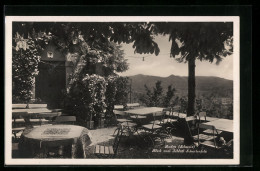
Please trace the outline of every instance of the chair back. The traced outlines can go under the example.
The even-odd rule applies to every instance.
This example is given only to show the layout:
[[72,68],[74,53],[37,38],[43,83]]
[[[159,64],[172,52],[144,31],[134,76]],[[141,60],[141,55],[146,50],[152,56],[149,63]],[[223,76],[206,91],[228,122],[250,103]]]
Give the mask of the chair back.
[[157,124],[154,122],[159,121],[161,122],[159,123],[162,123],[164,118],[164,112],[155,112],[155,114],[154,112],[152,116],[154,116],[150,119],[152,119],[152,125],[153,123],[152,128],[153,129],[155,124]]
[[186,138],[189,142],[193,141],[192,142],[194,141],[192,135],[191,126],[189,125],[194,125],[196,121],[196,117],[192,116],[191,116],[184,118],[180,118],[180,121],[184,120],[183,121],[183,130],[185,133],[184,132],[184,137],[186,137]]
[[212,130],[213,134],[213,135],[218,134],[217,130],[216,129],[213,125],[209,125],[201,124],[199,122],[198,127],[198,135],[200,132],[199,133],[200,129],[203,129]]
[[176,106],[172,107],[172,115],[173,117],[175,114],[175,117],[177,112],[177,117],[179,117],[181,107],[179,106]]
[[114,157],[116,155],[118,150],[118,146],[119,146],[123,131],[122,132],[122,128],[123,130],[122,125],[119,124],[118,128],[116,129],[117,131],[116,137],[115,137],[113,145]]
[[[173,113],[172,108],[168,107],[170,108],[164,108],[163,111],[163,116],[162,120],[164,120],[166,117],[168,123],[168,119],[171,119],[169,118],[173,117]],[[168,114],[168,117],[167,116]]]
[[175,106],[173,107],[172,108],[173,112],[178,112],[179,114],[181,107],[179,106]]
[[76,116],[57,116],[55,120],[55,123],[60,124],[72,124],[70,123],[74,124],[76,121]]
[[214,143],[215,149],[217,146],[215,136],[215,134],[219,134],[218,133],[214,126],[213,125],[209,125],[201,124],[199,122],[198,127],[198,143],[200,143],[200,128],[203,129],[205,129],[212,130],[213,134],[212,135]]
[[199,121],[201,121],[201,119],[203,116],[206,122],[206,112],[199,112],[198,117],[199,115]]

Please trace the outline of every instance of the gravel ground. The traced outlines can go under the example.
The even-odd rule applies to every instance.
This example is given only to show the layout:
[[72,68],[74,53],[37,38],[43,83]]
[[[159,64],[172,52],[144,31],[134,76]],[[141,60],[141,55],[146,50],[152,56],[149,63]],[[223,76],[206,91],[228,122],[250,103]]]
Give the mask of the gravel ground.
[[[196,151],[200,151],[203,153],[197,152],[193,153],[193,152],[189,153],[185,152],[180,152],[177,150],[186,150],[183,138],[179,136],[177,132],[172,137],[164,139],[163,143],[157,138],[153,145],[148,137],[144,139],[144,132],[140,132],[139,131],[140,135],[136,134],[132,135],[123,135],[119,145],[117,154],[114,158],[125,159],[147,159],[151,158],[164,159],[189,159],[212,158],[233,158],[233,153],[226,154],[222,151],[218,151],[210,149],[196,147],[188,149]],[[115,135],[113,135],[116,127],[108,127],[106,128],[101,128],[93,130],[90,130],[92,143],[85,149],[86,155],[87,153],[87,158],[94,159],[98,158],[94,153],[95,145],[107,145],[112,146],[114,142]]]
[[[183,137],[174,136],[165,139],[164,144],[160,141],[158,139],[153,146],[151,141],[144,141],[140,135],[134,134],[136,135],[127,136],[123,135],[119,146],[118,148],[118,152],[115,158],[126,159],[137,159],[162,158],[160,159],[167,158],[175,159],[188,158],[192,158],[196,159],[205,158],[232,158],[232,154],[226,155],[222,152],[217,152],[213,150],[204,148],[199,148],[194,146],[194,148],[189,148],[189,150],[199,151],[194,153],[192,152],[178,152],[178,150],[188,150],[185,146]],[[113,133],[117,127],[108,127],[110,128],[105,128],[93,130],[90,130],[92,137],[92,143],[86,150],[88,157],[86,158],[98,158],[94,153],[94,148],[96,144],[101,145],[113,145],[114,139]]]

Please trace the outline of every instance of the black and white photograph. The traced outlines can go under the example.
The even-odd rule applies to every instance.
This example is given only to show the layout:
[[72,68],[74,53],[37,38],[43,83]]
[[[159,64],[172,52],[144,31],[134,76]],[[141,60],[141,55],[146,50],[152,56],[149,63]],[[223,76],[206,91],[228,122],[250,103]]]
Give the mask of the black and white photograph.
[[10,165],[146,165],[167,165],[188,164],[198,165],[239,164],[240,125],[239,64],[239,17],[233,16],[203,16],[177,16],[95,16],[66,16],[7,16],[5,26],[5,141],[5,164]]

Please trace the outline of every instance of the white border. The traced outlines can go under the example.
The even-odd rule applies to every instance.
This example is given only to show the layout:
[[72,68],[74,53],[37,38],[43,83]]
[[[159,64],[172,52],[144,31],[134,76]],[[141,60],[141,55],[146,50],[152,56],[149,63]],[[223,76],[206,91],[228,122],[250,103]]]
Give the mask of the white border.
[[[239,71],[240,53],[239,48],[240,42],[239,35],[240,31],[239,28],[240,24],[238,16],[177,16],[179,17],[171,16],[94,16],[96,17],[90,16],[6,16],[5,19],[5,164],[8,165],[236,165],[240,163],[240,111],[240,78]],[[134,22],[167,22],[212,22],[210,21],[219,22],[233,22],[234,34],[233,72],[233,85],[234,123],[234,159],[109,159],[105,160],[95,159],[26,159],[12,159],[11,156],[11,141],[10,143],[12,132],[11,124],[12,108],[12,69],[12,21],[18,21],[57,22]]]

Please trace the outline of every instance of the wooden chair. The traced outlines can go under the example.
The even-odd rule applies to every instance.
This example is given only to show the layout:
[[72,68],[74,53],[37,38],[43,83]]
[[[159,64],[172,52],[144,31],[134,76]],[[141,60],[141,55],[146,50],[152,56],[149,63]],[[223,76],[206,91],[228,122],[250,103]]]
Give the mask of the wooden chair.
[[153,123],[157,125],[163,125],[165,116],[165,112],[164,111],[162,112],[158,112],[153,114],[153,120],[149,122],[151,123],[149,124],[153,124]]
[[[137,124],[132,122],[132,120],[126,118],[126,113],[123,111],[115,110],[112,112],[114,112],[116,119],[118,123],[118,124],[122,126],[122,132],[126,135],[132,132],[133,128],[134,130]],[[115,130],[114,135],[116,131],[117,130]]]
[[[206,122],[207,122],[207,113],[205,112],[199,112],[198,116],[199,120],[199,123]],[[213,130],[211,129],[207,129],[203,131],[203,133],[211,135],[214,134]],[[222,132],[223,131],[218,131],[218,134]]]
[[120,142],[122,134],[122,127],[120,124],[117,129],[116,128],[117,133],[114,140],[113,145],[107,145],[109,146],[101,145],[96,145],[94,149],[94,154],[100,158],[113,158],[117,155],[118,149]]
[[19,141],[19,139],[21,136],[25,128],[26,127],[20,127],[16,128],[12,128],[12,132],[13,136],[15,142]]
[[161,122],[159,122],[159,126],[160,125],[162,126],[162,130],[166,133],[171,137],[172,135],[172,133],[175,129],[176,131],[176,124],[178,121],[177,119],[173,119],[172,115],[173,113],[173,112],[172,108],[166,108],[164,109],[163,110],[163,116]]
[[[210,125],[199,124],[198,127],[198,135],[194,136],[194,140],[195,139],[198,141],[198,145],[202,145],[215,148],[215,149],[219,149],[218,144],[217,146],[216,140],[218,133],[214,126]],[[211,135],[204,134],[200,134],[200,129],[203,129],[212,130],[213,134]],[[196,136],[198,138],[195,138]],[[202,141],[204,142],[201,142]]]
[[19,141],[19,139],[21,136],[25,128],[32,127],[32,125],[29,120],[29,118],[21,119],[23,118],[13,118],[12,121],[12,132],[14,141],[17,142]]
[[55,120],[54,119],[54,124],[75,124],[76,120],[76,116],[57,116]]
[[146,142],[147,136],[149,140],[151,140],[153,146],[155,145],[154,141],[156,138],[160,138],[161,142],[164,141],[165,138],[169,136],[165,134],[160,134],[165,132],[163,132],[163,126],[156,123],[162,123],[162,121],[160,121],[160,117],[162,119],[163,114],[161,113],[163,112],[158,112],[153,114],[153,121],[152,121],[148,124],[142,125],[142,129],[144,130],[147,135],[144,137],[143,138]]
[[172,126],[172,124],[177,122],[177,119],[173,119],[173,112],[172,108],[167,108],[163,109],[163,117],[162,124],[171,124]]
[[[197,140],[198,142],[208,140],[212,140],[216,138],[217,137],[216,135],[218,134],[217,131],[214,126],[201,124],[199,122],[198,127],[198,134],[194,136],[193,135],[194,140]],[[202,132],[201,134],[200,131],[202,129],[204,129],[211,130],[213,134],[205,134]]]
[[179,118],[180,117],[180,113],[181,107],[179,106],[175,106],[171,108],[172,112],[170,113],[169,114],[170,117],[177,118],[175,117]]
[[181,127],[180,128],[182,134],[184,138],[184,140],[186,144],[190,144],[194,143],[194,139],[193,137],[194,131],[197,131],[195,130],[196,124],[196,117],[194,116],[188,116],[190,117],[180,118],[179,117],[179,122]]
[[199,117],[199,121],[201,124],[202,120],[203,116],[204,118],[204,122],[208,121],[207,120],[206,117],[206,115],[207,117],[206,112],[199,112],[198,117]]
[[163,122],[159,119],[158,121],[157,117],[159,117],[157,116],[162,117],[162,114],[160,113],[154,113],[153,116],[153,121],[150,122],[150,124],[142,125],[142,127],[146,130],[153,132],[156,130],[160,129],[162,126],[157,123],[161,123]]
[[12,143],[12,158],[16,158],[19,157],[19,143],[15,142],[16,143]]
[[113,111],[116,117],[117,122],[121,123],[126,122],[131,122],[131,120],[127,119],[126,118],[126,113],[123,111],[115,110]]

